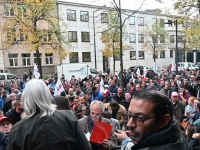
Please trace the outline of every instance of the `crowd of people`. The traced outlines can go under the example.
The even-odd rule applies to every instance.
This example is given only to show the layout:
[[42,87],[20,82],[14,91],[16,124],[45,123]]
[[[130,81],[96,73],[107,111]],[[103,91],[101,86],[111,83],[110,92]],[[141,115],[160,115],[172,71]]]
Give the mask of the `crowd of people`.
[[[198,70],[188,70],[182,71],[177,75],[174,73],[166,73],[162,70],[159,74],[149,70],[146,75],[140,75],[130,70],[124,70],[123,74],[125,83],[124,86],[120,86],[119,76],[115,74],[102,74],[101,72],[95,77],[89,76],[84,79],[78,77],[72,76],[70,81],[67,81],[64,74],[60,77],[52,76],[47,80],[26,79],[23,83],[23,89],[13,80],[10,86],[5,86],[2,81],[0,88],[1,99],[0,100],[1,113],[0,122],[0,132],[1,146],[10,150],[14,150],[21,149],[25,150],[38,149],[70,149],[74,150],[78,149],[97,150],[103,149],[140,150],[138,149],[153,150],[173,149],[182,150],[200,150],[200,136],[194,137],[193,134],[200,133],[200,87],[199,83],[200,79],[200,75]],[[89,143],[84,134],[91,133],[97,120],[112,125],[112,132],[109,138],[104,140],[100,143]],[[57,80],[61,80],[64,90],[59,96],[55,96],[55,93]]]

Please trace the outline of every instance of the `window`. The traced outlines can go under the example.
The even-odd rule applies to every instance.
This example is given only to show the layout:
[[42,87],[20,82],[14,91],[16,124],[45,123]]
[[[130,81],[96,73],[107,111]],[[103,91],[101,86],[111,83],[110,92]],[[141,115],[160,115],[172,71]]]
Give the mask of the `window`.
[[7,79],[10,80],[14,80],[18,79],[18,77],[14,75],[7,75]]
[[28,33],[26,32],[21,29],[19,29],[20,39],[20,41],[24,41],[28,39]]
[[139,51],[139,59],[144,59],[144,51]]
[[80,14],[80,20],[86,22],[90,21],[89,20],[89,12],[87,11],[81,11]]
[[91,62],[91,57],[90,52],[82,52],[82,58],[83,60],[81,61],[86,62]]
[[77,31],[69,31],[68,34],[69,42],[77,42]]
[[108,23],[109,22],[108,19],[107,13],[101,13],[101,23]]
[[182,43],[183,42],[182,37],[181,35],[178,35],[178,43]]
[[[38,65],[37,61],[37,57],[36,53],[32,54],[34,55],[34,62],[37,66]],[[39,53],[39,60],[41,63],[42,65],[42,60],[41,59],[42,55],[43,54]]]
[[173,58],[173,50],[170,50],[170,58]]
[[143,26],[144,24],[144,18],[142,17],[138,17],[138,24],[139,26]]
[[136,60],[136,51],[130,51],[130,60]]
[[67,10],[67,20],[74,21],[76,21],[76,10]]
[[25,54],[21,54],[22,58],[23,66],[27,66],[31,65],[30,58],[30,53],[23,53]]
[[165,58],[165,51],[160,51],[160,58]]
[[79,62],[78,53],[79,52],[73,52],[69,54],[70,62],[71,63],[78,63]]
[[165,43],[165,35],[160,35],[160,43]]
[[7,35],[7,41],[10,42],[15,42],[16,40],[16,29],[12,28],[10,28],[9,30],[8,28]]
[[170,35],[170,43],[174,43],[175,42],[174,37],[174,35]]
[[82,43],[83,42],[90,42],[90,36],[89,32],[81,32]]
[[120,56],[114,56],[115,58],[115,60],[120,60]]
[[0,80],[5,80],[5,75],[0,75]]
[[157,23],[157,19],[156,18],[152,18],[152,25],[155,25]]
[[26,6],[24,5],[18,5],[18,16],[22,17],[26,17]]
[[46,65],[47,64],[53,64],[53,53],[48,53],[50,54],[45,54]]
[[130,33],[129,36],[129,42],[131,43],[135,43],[136,39],[135,38],[135,33]]
[[50,43],[51,41],[51,33],[45,33],[44,36],[44,42],[46,43]]
[[90,73],[94,74],[98,74],[98,71],[94,69],[90,69]]
[[172,20],[168,20],[169,24],[168,23],[168,27],[172,27]]
[[152,57],[154,60],[154,54],[156,59],[157,57],[158,59],[158,53],[159,52],[155,51],[155,55],[154,53]]
[[18,66],[18,54],[8,54],[9,58],[10,66]]
[[164,19],[160,19],[160,27],[164,27],[164,21],[165,23]]
[[14,9],[12,5],[13,4],[5,4],[4,6],[5,12],[5,16],[9,17],[14,16]]
[[144,35],[142,34],[138,34],[138,42],[140,43],[144,43]]
[[129,16],[129,25],[134,25],[135,23],[135,16],[131,16],[130,18]]

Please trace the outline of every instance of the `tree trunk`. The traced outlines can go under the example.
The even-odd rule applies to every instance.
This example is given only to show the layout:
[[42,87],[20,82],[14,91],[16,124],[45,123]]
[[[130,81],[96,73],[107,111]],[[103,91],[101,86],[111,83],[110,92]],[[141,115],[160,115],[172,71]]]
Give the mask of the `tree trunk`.
[[40,78],[42,78],[42,68],[41,63],[40,54],[38,48],[36,50],[36,56],[38,68],[39,74],[40,72]]
[[125,85],[124,81],[123,77],[124,79],[123,74],[123,58],[122,45],[123,45],[122,42],[123,42],[122,39],[122,29],[123,25],[122,27],[122,22],[121,7],[121,0],[119,0],[119,10],[120,24],[120,78],[121,86],[124,87],[124,83]]
[[115,74],[115,57],[113,52],[113,71]]

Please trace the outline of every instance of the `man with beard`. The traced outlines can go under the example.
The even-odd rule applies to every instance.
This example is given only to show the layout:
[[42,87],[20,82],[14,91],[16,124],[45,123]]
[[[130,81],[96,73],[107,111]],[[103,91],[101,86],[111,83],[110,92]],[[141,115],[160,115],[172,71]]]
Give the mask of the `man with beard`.
[[12,119],[12,125],[16,124],[17,122],[21,120],[21,116],[20,118],[22,111],[23,113],[24,108],[23,104],[21,100],[17,100],[14,105],[15,105],[15,109],[14,110],[7,114],[6,113],[6,117],[8,117]]
[[173,109],[170,100],[164,95],[160,91],[154,90],[142,90],[135,95],[131,102],[128,113],[127,112],[128,120],[127,127],[129,127],[130,132],[118,131],[120,133],[114,133],[117,137],[118,141],[122,142],[122,146],[121,149],[126,150],[137,150],[141,149],[146,150],[170,150],[174,149],[179,150],[189,150],[189,146],[187,141],[180,131],[179,129],[179,125],[176,120],[173,119]]
[[124,92],[124,88],[123,87],[119,87],[116,94],[113,96],[113,99],[117,101],[119,104],[124,98],[125,100]]

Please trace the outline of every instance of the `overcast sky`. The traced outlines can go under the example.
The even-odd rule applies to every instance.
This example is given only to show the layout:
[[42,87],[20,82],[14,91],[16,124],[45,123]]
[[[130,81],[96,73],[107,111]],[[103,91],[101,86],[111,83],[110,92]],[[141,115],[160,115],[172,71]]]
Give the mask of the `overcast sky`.
[[[166,2],[162,4],[161,4],[157,2],[155,1],[157,0],[145,0],[145,1],[141,9],[139,10],[144,11],[146,9],[154,9],[158,8],[164,11],[162,12],[165,13],[168,8],[173,8],[172,3],[173,5],[172,1],[174,0],[165,0],[168,2]],[[63,0],[61,1],[65,1],[77,3],[81,3],[95,5],[99,5],[103,6],[104,5],[112,7],[111,1],[112,2],[114,1],[112,0]],[[131,9],[135,10],[139,8],[143,2],[143,0],[121,0],[121,2],[122,8]],[[119,1],[119,0],[115,0],[117,4]]]

